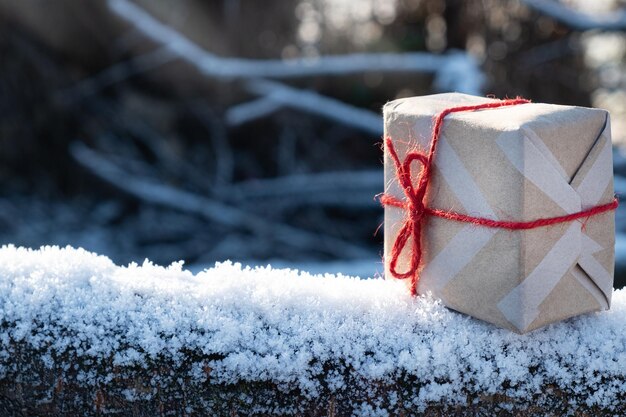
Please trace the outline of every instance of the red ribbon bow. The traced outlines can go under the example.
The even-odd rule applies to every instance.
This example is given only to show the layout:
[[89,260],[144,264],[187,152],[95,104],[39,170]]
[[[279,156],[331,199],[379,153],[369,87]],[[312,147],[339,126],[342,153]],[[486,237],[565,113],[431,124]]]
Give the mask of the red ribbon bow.
[[[421,259],[421,233],[422,221],[426,213],[427,208],[424,201],[428,183],[430,167],[428,156],[416,151],[409,152],[406,157],[404,163],[401,163],[390,138],[386,138],[385,145],[396,167],[397,179],[405,194],[407,200],[403,201],[384,193],[380,198],[382,205],[389,205],[406,210],[407,217],[394,242],[392,250],[392,255],[389,265],[389,270],[394,277],[400,279],[412,278],[412,289],[416,288],[417,272]],[[396,269],[400,254],[411,236],[412,244],[409,268],[406,272],[400,273]],[[417,187],[413,186],[411,175],[411,165],[413,161],[419,161],[422,167],[417,180]]]
[[[413,296],[417,294],[418,271],[422,256],[421,239],[422,223],[426,215],[431,215],[456,221],[471,223],[481,226],[514,230],[523,230],[546,226],[592,216],[606,211],[613,210],[618,206],[617,197],[610,203],[593,207],[589,209],[567,215],[524,222],[510,221],[502,221],[465,215],[460,213],[430,208],[426,206],[425,198],[429,183],[437,144],[440,136],[444,118],[451,113],[495,108],[530,103],[530,101],[519,97],[514,99],[501,100],[478,105],[453,107],[444,110],[435,116],[429,151],[427,155],[416,151],[408,152],[403,163],[400,160],[390,137],[385,139],[385,146],[394,163],[396,169],[397,179],[406,197],[404,201],[388,194],[381,194],[380,201],[383,206],[393,206],[406,211],[406,219],[399,232],[393,245],[389,262],[389,271],[397,279],[411,279],[411,292]],[[397,264],[401,254],[407,244],[411,238],[411,247],[408,270],[404,272],[397,272]],[[411,175],[411,164],[417,160],[422,166],[414,187]]]

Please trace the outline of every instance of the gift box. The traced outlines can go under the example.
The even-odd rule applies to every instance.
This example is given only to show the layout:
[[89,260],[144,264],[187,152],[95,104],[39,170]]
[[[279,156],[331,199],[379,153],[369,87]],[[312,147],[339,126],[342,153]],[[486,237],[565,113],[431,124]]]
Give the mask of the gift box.
[[385,192],[381,200],[385,208],[385,275],[393,279],[405,279],[411,291],[417,294],[430,292],[450,308],[519,333],[524,333],[553,322],[584,313],[609,309],[611,300],[614,263],[614,210],[617,205],[613,189],[612,152],[609,114],[604,110],[568,106],[532,103],[523,99],[499,100],[453,93],[393,100],[384,106],[385,140]]

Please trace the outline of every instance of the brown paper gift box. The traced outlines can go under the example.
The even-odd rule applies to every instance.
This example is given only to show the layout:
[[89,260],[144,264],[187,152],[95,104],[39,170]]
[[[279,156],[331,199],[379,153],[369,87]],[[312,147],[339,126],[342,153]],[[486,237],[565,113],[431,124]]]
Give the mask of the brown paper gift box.
[[[450,210],[473,216],[508,221],[526,221],[566,215],[611,202],[614,198],[610,125],[608,113],[604,110],[567,106],[531,103],[508,107],[450,114],[445,118],[434,161],[434,168],[425,201],[427,207]],[[490,228],[429,216],[423,221],[421,266],[417,290],[420,294],[430,292],[450,308],[519,333],[524,333],[553,322],[584,313],[609,309],[613,284],[614,252],[614,211],[608,211],[586,219],[522,231]],[[391,139],[401,161],[409,149],[429,150],[433,116],[449,107],[480,104],[494,100],[455,93],[393,100],[384,106],[385,136]],[[390,278],[389,263],[391,249],[405,218],[405,210],[386,205],[384,221],[386,276]],[[389,152],[385,150],[385,192],[401,200],[405,198],[396,178],[396,171]],[[409,249],[404,248],[396,269],[401,272],[408,269]]]

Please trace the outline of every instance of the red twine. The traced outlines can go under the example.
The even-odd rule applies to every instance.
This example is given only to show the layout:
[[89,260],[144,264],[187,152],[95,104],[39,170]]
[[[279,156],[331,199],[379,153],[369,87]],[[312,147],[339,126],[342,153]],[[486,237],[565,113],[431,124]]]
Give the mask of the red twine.
[[[387,194],[382,194],[380,198],[382,206],[392,206],[406,210],[406,219],[397,236],[392,248],[389,269],[390,273],[397,279],[411,279],[411,295],[417,295],[418,269],[422,258],[421,237],[422,221],[426,215],[434,216],[450,220],[469,223],[486,227],[514,230],[525,230],[567,222],[590,217],[608,211],[613,210],[619,205],[616,198],[610,203],[596,206],[586,210],[566,215],[524,222],[512,221],[501,221],[478,217],[469,216],[461,213],[430,208],[425,206],[425,197],[431,175],[436,147],[440,136],[444,118],[451,113],[495,108],[530,103],[530,101],[522,98],[515,98],[477,105],[453,107],[444,110],[435,116],[430,149],[427,155],[416,151],[408,152],[403,163],[401,162],[390,138],[385,138],[385,145],[394,163],[396,169],[397,179],[406,197],[403,201]],[[409,268],[406,272],[398,272],[396,268],[401,253],[409,241],[411,237],[411,244]],[[417,178],[417,186],[413,185],[410,166],[415,161],[420,162],[422,168]]]

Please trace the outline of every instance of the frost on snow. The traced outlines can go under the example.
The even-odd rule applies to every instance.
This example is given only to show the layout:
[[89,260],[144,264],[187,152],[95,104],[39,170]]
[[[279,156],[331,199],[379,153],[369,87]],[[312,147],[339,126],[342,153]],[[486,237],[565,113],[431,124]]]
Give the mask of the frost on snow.
[[[411,298],[402,282],[331,275],[310,275],[304,272],[266,268],[252,269],[226,262],[194,275],[177,262],[166,268],[146,262],[141,266],[116,267],[109,259],[80,249],[49,247],[34,250],[5,246],[0,251],[0,381],[11,371],[11,346],[22,343],[41,353],[45,366],[54,367],[55,358],[74,357],[112,360],[114,366],[141,368],[162,356],[177,362],[189,360],[186,352],[199,352],[205,365],[192,366],[186,378],[207,379],[203,366],[210,366],[210,382],[232,384],[244,381],[268,381],[288,389],[298,389],[303,396],[313,398],[323,389],[340,391],[356,381],[374,381],[391,386],[398,381],[412,381],[419,388],[410,399],[417,408],[433,402],[466,403],[468,393],[501,394],[516,398],[531,396],[550,386],[562,387],[590,406],[614,408],[624,401],[626,366],[626,290],[615,291],[611,311],[582,316],[520,336],[450,310],[428,297]],[[407,400],[390,391],[387,404]],[[94,374],[86,371],[77,378],[93,383]],[[358,407],[377,407],[375,401]]]

